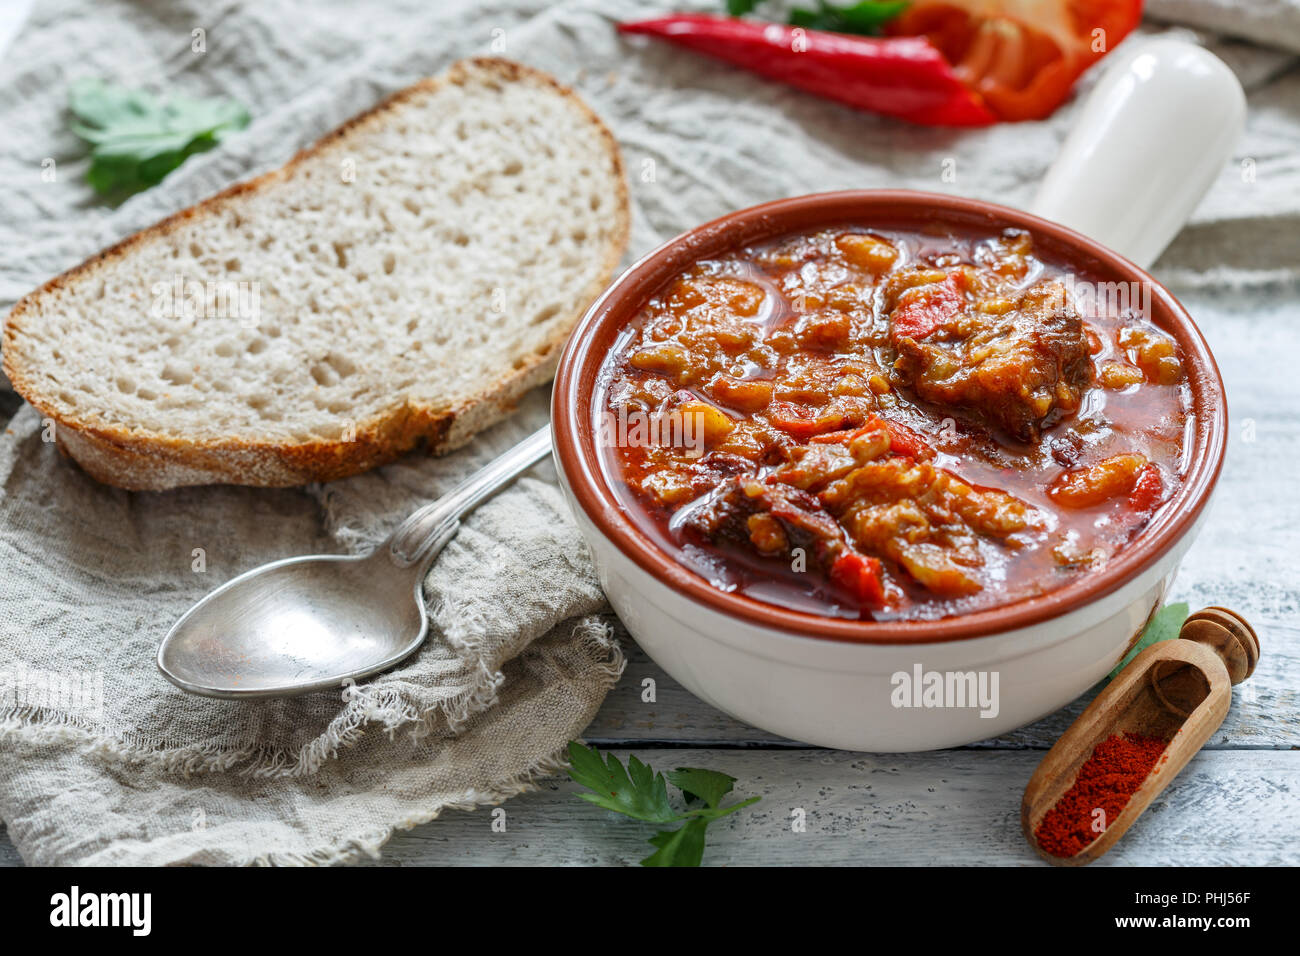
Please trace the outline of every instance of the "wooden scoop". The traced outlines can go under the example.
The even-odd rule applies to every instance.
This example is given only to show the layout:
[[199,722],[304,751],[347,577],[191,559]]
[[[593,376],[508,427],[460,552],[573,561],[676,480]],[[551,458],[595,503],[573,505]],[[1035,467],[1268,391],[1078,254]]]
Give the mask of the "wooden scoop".
[[[1022,800],[1021,817],[1023,833],[1039,855],[1055,865],[1085,865],[1108,851],[1220,726],[1230,707],[1231,686],[1251,676],[1259,657],[1259,641],[1250,625],[1232,610],[1210,606],[1186,618],[1177,640],[1162,641],[1143,650],[1096,698],[1048,752],[1029,781]],[[1058,857],[1044,851],[1035,836],[1041,821],[1074,784],[1080,769],[1101,741],[1120,733],[1158,737],[1169,741],[1163,755],[1123,809],[1094,840],[1072,857]]]

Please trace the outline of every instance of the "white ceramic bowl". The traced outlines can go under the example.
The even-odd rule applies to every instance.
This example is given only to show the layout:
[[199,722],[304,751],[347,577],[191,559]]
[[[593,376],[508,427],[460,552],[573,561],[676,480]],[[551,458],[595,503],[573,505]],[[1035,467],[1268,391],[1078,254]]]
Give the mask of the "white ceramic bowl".
[[[1177,300],[1139,267],[1080,234],[1029,214],[983,202],[909,191],[859,191],[799,197],[740,211],[675,238],[632,267],[592,306],[567,344],[556,379],[552,412],[556,459],[563,487],[592,552],[604,590],[632,636],[661,667],[699,697],[747,723],[802,742],[845,749],[890,752],[926,750],[973,742],[1022,726],[1063,706],[1105,675],[1132,645],[1160,600],[1200,527],[1222,464],[1227,423],[1222,381],[1203,338]],[[616,336],[657,289],[692,261],[777,235],[839,223],[917,227],[938,221],[994,231],[1011,226],[1030,230],[1040,255],[1078,265],[1102,280],[1150,283],[1152,320],[1179,341],[1193,396],[1192,425],[1183,458],[1184,481],[1151,521],[1109,564],[1047,594],[959,617],[919,622],[860,622],[796,612],[717,589],[659,549],[621,508],[599,464],[596,421],[597,374]],[[906,691],[919,674],[955,675],[952,690],[982,680],[987,699],[962,701],[950,693],[938,708]]]

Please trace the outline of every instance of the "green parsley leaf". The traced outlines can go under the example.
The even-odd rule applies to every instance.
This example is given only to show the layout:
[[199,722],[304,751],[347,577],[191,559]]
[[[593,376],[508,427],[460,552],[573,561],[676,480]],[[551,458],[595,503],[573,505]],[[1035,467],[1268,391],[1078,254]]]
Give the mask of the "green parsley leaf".
[[669,803],[663,775],[654,772],[634,756],[629,756],[628,765],[630,776],[615,755],[609,753],[603,760],[600,753],[593,748],[587,748],[576,742],[570,742],[568,749],[571,765],[569,773],[572,780],[594,792],[577,794],[581,798],[596,805],[643,821],[662,823],[675,821],[680,818]]
[[682,791],[688,802],[699,800],[704,802],[709,808],[717,808],[723,797],[733,789],[736,778],[720,772],[694,768],[679,768],[668,773],[667,778],[672,784]]
[[702,858],[706,826],[760,800],[755,796],[723,808],[721,801],[734,788],[735,778],[723,773],[696,768],[679,768],[666,775],[687,801],[703,802],[703,806],[678,812],[669,803],[664,775],[656,772],[633,756],[629,756],[627,771],[613,754],[604,755],[577,742],[569,742],[570,778],[591,791],[576,794],[588,802],[642,821],[660,823],[683,822],[682,828],[657,832],[649,841],[658,850],[641,862],[647,866],[698,866]]
[[92,162],[85,178],[98,193],[131,192],[156,184],[192,154],[211,148],[225,136],[248,125],[249,115],[243,107],[229,100],[191,98],[177,95],[164,100],[143,91],[128,89],[96,79],[84,79],[73,84],[69,95],[70,130],[92,145]]
[[694,819],[675,831],[661,831],[650,838],[649,842],[657,848],[656,852],[641,861],[642,866],[655,867],[700,866],[705,846],[705,836],[708,820]]
[[727,0],[726,7],[729,14],[733,16],[741,16],[752,12],[762,0]]
[[714,822],[750,805],[759,801],[761,797],[752,797],[740,802],[724,807],[710,808],[703,808],[687,811],[680,819],[701,819],[707,822]]
[[1154,643],[1177,638],[1189,613],[1189,606],[1185,601],[1165,606],[1151,618],[1139,639],[1133,647],[1108,675],[1108,679],[1113,679],[1143,650]]
[[824,30],[842,33],[872,36],[879,34],[883,25],[903,12],[909,4],[909,0],[867,0],[847,6],[836,6],[820,0],[817,9],[795,8],[790,12],[789,23],[803,28]]
[[757,802],[760,797],[753,797],[726,807],[711,806],[689,811],[679,819],[687,819],[685,825],[674,831],[661,831],[650,838],[649,842],[660,849],[640,863],[645,866],[699,866],[702,858],[707,825]]

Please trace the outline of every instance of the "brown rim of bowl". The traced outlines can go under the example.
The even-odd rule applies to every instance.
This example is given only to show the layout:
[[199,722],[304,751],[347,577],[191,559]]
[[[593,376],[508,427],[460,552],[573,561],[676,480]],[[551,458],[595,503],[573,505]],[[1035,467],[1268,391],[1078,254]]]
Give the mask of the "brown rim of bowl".
[[[1205,507],[1219,475],[1225,454],[1226,406],[1220,374],[1200,330],[1175,297],[1141,268],[1077,232],[1027,213],[982,201],[904,190],[865,190],[815,194],[772,202],[731,213],[672,239],[634,264],[591,306],[571,335],[559,362],[552,400],[552,419],[557,457],[575,499],[597,529],[636,564],[668,586],[720,613],[793,636],[873,644],[928,643],[974,638],[1034,625],[1064,614],[1112,592],[1152,565],[1182,538]],[[1018,226],[1032,232],[1036,249],[1052,259],[1079,267],[1100,281],[1140,281],[1151,288],[1152,320],[1176,336],[1188,370],[1195,421],[1193,454],[1178,492],[1110,565],[1054,590],[996,607],[938,620],[877,622],[828,617],[792,610],[719,589],[663,552],[623,511],[603,475],[594,438],[593,397],[598,375],[612,339],[663,284],[692,262],[751,243],[802,230],[843,224],[914,229],[936,224],[992,230]]]

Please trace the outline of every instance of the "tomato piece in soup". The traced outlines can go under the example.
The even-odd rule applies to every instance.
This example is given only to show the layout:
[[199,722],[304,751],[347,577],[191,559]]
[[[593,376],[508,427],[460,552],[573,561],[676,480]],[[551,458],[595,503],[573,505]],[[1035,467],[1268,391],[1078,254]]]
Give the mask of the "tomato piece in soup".
[[904,302],[895,310],[891,318],[891,334],[896,338],[924,339],[959,313],[964,303],[964,297],[957,284],[957,274],[953,273],[942,281],[917,287],[906,293]]
[[829,575],[832,581],[847,591],[857,600],[867,606],[877,608],[882,607],[886,599],[882,581],[882,565],[878,559],[863,555],[855,551],[845,550],[835,559],[830,568]]

